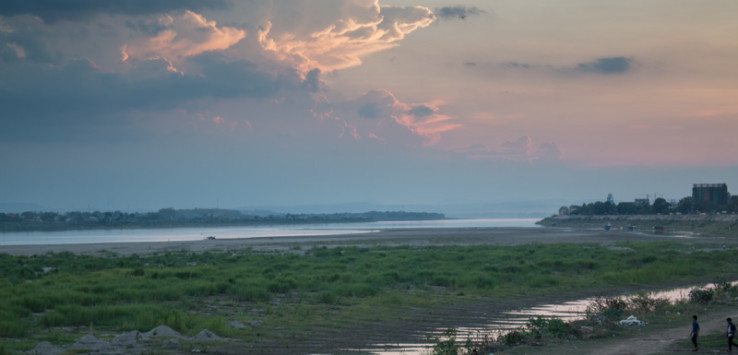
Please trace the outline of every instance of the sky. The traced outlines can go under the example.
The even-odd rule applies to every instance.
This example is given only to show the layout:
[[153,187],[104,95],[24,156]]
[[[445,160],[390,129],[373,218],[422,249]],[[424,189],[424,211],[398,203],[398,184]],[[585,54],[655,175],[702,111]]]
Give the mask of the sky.
[[258,208],[359,203],[447,211],[456,206],[545,202],[566,205],[605,199],[610,192],[618,202],[654,196],[677,200],[691,194],[692,183],[724,183],[738,193],[738,1],[726,0],[704,2],[679,0],[625,1],[579,0],[540,1],[518,0],[319,0],[315,1],[143,0],[96,1],[6,0],[0,3],[0,204],[27,203],[50,209],[151,210],[162,208]]

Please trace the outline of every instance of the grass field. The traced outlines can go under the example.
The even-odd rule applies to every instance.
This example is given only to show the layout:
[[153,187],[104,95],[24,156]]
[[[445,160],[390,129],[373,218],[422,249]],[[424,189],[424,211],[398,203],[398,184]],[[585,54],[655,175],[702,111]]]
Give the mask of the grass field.
[[[163,323],[189,336],[207,328],[219,335],[255,342],[283,341],[293,336],[304,336],[315,326],[348,326],[357,319],[387,320],[402,309],[413,307],[431,307],[483,300],[507,300],[530,296],[559,295],[587,290],[599,290],[630,286],[727,279],[738,266],[735,250],[725,250],[684,242],[623,242],[613,246],[601,246],[597,244],[560,244],[507,246],[351,247],[301,249],[297,246],[287,253],[243,251],[223,253],[169,253],[144,256],[89,256],[64,253],[28,257],[0,254],[0,336],[3,340],[0,351],[10,353],[29,349],[42,340],[57,343],[69,342],[92,329],[105,332],[146,331]],[[233,320],[245,323],[258,321],[261,326],[238,329],[228,326]]]

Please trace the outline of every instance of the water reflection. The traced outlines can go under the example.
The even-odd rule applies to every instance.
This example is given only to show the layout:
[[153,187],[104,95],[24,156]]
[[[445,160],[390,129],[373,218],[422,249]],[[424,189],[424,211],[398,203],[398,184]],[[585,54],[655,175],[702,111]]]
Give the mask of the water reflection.
[[[555,304],[538,305],[529,308],[507,311],[488,321],[485,325],[470,327],[456,327],[456,338],[458,342],[465,342],[467,337],[476,343],[486,339],[496,339],[501,335],[524,326],[530,318],[542,317],[549,318],[558,318],[568,322],[585,318],[587,307],[597,300],[594,296],[582,299]],[[377,355],[395,355],[406,354],[425,355],[431,352],[432,344],[428,341],[415,343],[399,344],[376,344],[365,350]],[[673,303],[688,298],[690,291],[695,288],[715,288],[715,284],[708,284],[672,289],[649,292],[642,292],[624,295],[624,297],[634,296],[640,294],[646,295],[652,298],[667,299]],[[427,335],[433,337],[441,337],[446,329],[437,329]],[[737,286],[738,281],[733,281],[730,285]]]

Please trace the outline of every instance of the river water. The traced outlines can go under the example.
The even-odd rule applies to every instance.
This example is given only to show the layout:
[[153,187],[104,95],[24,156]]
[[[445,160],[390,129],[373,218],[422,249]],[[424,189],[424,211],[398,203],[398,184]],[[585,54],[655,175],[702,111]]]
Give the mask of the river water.
[[0,245],[41,245],[140,242],[192,241],[201,240],[210,237],[214,237],[218,239],[227,239],[269,237],[315,236],[364,233],[370,233],[385,229],[430,228],[471,228],[494,227],[535,227],[536,218],[510,219],[491,218],[487,219],[457,219],[414,221],[394,221],[359,223],[306,224],[294,225],[246,226],[180,228],[138,229],[83,230],[47,232],[10,232],[0,233]]

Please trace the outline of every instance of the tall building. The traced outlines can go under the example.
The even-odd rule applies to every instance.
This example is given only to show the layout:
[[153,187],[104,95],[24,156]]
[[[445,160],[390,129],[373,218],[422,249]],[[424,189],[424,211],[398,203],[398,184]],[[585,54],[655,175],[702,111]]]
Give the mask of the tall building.
[[722,183],[718,184],[693,184],[692,195],[694,204],[700,204],[706,202],[717,205],[727,205],[730,198],[726,183]]

